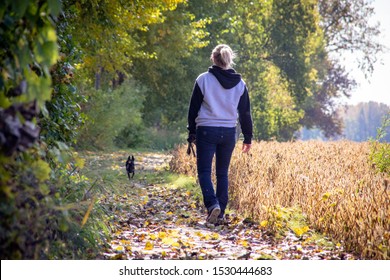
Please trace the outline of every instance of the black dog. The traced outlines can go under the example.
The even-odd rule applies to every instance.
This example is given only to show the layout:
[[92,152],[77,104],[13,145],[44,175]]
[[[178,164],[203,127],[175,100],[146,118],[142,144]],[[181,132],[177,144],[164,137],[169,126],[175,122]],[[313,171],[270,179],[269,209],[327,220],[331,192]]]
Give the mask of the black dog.
[[[135,161],[134,156],[129,156],[126,162],[126,169],[129,180],[134,177],[135,171]],[[132,175],[130,178],[130,174],[132,174]]]

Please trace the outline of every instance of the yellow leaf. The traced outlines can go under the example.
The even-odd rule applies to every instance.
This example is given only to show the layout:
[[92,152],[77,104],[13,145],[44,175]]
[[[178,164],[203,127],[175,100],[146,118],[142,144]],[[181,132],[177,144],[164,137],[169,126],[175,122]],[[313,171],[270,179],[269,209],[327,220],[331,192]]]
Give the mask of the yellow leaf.
[[158,237],[161,239],[166,238],[164,237],[168,237],[167,236],[166,232],[159,231],[161,232],[158,233]]
[[300,236],[304,233],[303,232],[301,228],[297,228],[293,229],[294,233],[298,236]]
[[179,236],[179,232],[180,231],[176,230],[169,229],[168,232],[171,237],[178,237]]
[[165,214],[169,215],[173,215],[174,214],[170,211]]
[[264,220],[259,224],[263,227],[267,227],[268,223],[268,221],[266,220]]
[[148,250],[152,250],[154,247],[153,243],[152,243],[149,241],[147,241],[145,245],[145,248],[143,249]]
[[301,228],[295,228],[293,229],[294,233],[298,236],[300,236],[307,232],[309,229],[309,227],[307,226],[305,226]]
[[324,201],[325,201],[329,198],[331,194],[328,192],[327,192],[323,194],[322,199]]
[[157,236],[154,234],[150,234],[150,236],[149,236],[151,240],[153,240],[157,239]]
[[248,242],[245,240],[240,240],[239,239],[238,244],[245,246],[243,247],[248,247]]
[[221,236],[217,233],[215,232],[211,234],[211,239],[214,240],[218,240],[220,237]]
[[176,242],[176,240],[172,238],[168,237],[166,237],[162,239],[162,243],[166,244],[167,245],[171,245]]
[[208,240],[212,239],[211,238],[209,234],[205,234],[203,237],[203,239]]
[[124,247],[122,246],[117,246],[115,249],[115,251],[119,252],[123,252],[124,251]]
[[181,245],[177,242],[175,242],[170,246],[179,248],[180,246]]
[[167,255],[168,254],[164,251],[161,252],[162,257],[166,257]]

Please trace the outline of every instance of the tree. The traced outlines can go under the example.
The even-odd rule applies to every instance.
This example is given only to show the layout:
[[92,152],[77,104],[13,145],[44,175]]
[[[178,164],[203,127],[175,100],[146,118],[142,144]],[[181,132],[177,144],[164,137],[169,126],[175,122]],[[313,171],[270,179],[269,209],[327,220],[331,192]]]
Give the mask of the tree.
[[377,55],[383,51],[384,46],[378,42],[380,31],[378,22],[369,22],[375,13],[374,9],[371,5],[372,0],[357,0],[353,1],[343,0],[319,0],[319,11],[321,15],[321,27],[324,32],[326,41],[327,51],[334,56],[342,55],[347,52],[360,54],[356,58],[360,68],[367,75],[373,71],[374,65],[378,58]]
[[161,0],[153,1],[149,0],[129,1],[113,0],[105,1],[101,0],[89,1],[72,0],[64,2],[65,18],[70,27],[68,31],[72,36],[74,41],[78,42],[78,46],[83,55],[83,63],[77,66],[84,71],[96,89],[99,89],[104,81],[103,87],[112,86],[112,81],[127,73],[127,69],[132,63],[133,59],[139,57],[146,58],[154,56],[153,52],[142,50],[140,49],[145,46],[145,41],[139,40],[138,36],[134,36],[134,32],[140,30],[147,31],[150,25],[163,22],[165,19],[164,12],[176,9],[177,5],[185,0],[175,0],[169,1]]
[[215,44],[225,42],[238,51],[239,59],[237,66],[237,70],[242,73],[251,94],[253,115],[255,126],[255,138],[260,139],[266,139],[275,138],[281,140],[288,140],[293,138],[293,132],[299,128],[299,122],[303,116],[302,103],[310,93],[310,88],[316,78],[311,61],[322,51],[321,38],[321,32],[316,24],[318,17],[313,1],[219,1],[213,5],[218,7],[210,8],[205,4],[207,8],[200,9],[195,7],[195,12],[201,16],[211,18],[212,22],[207,28],[212,36],[211,42]]
[[316,66],[317,71],[325,70],[323,77],[319,82],[320,86],[308,100],[304,108],[305,112],[305,116],[300,123],[308,128],[316,127],[322,130],[326,137],[334,137],[342,133],[342,122],[337,113],[337,104],[333,101],[342,96],[349,97],[352,89],[356,86],[356,82],[347,72],[338,59],[348,52],[358,54],[356,59],[360,68],[365,74],[367,78],[373,70],[378,54],[382,52],[384,47],[377,40],[380,33],[378,23],[371,23],[370,20],[375,12],[371,6],[371,1],[361,0],[354,1],[338,0],[329,1],[319,0],[319,11],[321,15],[320,25],[324,35],[324,43],[326,47],[326,58]]
[[[390,107],[383,103],[371,102],[366,103],[360,103],[356,105],[349,105],[338,109],[336,113],[340,119],[342,129],[340,135],[336,136],[330,136],[325,134],[320,130],[318,128],[309,130],[306,128],[301,130],[300,139],[304,140],[315,139],[329,140],[330,139],[340,139],[344,138],[353,141],[362,142],[377,138],[377,131],[381,126],[384,118],[390,111]],[[384,134],[380,137],[382,141],[390,142],[390,128],[385,126],[383,129]]]
[[147,31],[138,31],[135,36],[142,39],[145,43],[145,47],[140,50],[153,53],[154,56],[146,59],[142,57],[134,59],[134,66],[129,71],[134,78],[147,88],[144,110],[144,119],[146,124],[158,127],[185,128],[185,115],[183,114],[187,109],[194,79],[201,69],[203,63],[202,58],[197,55],[197,50],[209,44],[207,38],[208,34],[205,30],[205,26],[209,22],[208,18],[196,20],[193,15],[188,9],[186,5],[182,4],[175,10],[164,13],[165,18],[164,22],[150,26]]
[[43,1],[39,3],[26,1],[22,1],[17,4],[13,1],[2,1],[0,8],[0,31],[2,39],[0,43],[0,111],[1,117],[0,140],[2,150],[8,157],[19,151],[23,151],[32,146],[39,136],[39,129],[34,121],[40,109],[44,108],[44,103],[51,98],[51,79],[50,68],[58,59],[57,38],[50,16],[57,16],[60,7],[58,1]]
[[[381,126],[383,118],[390,112],[390,107],[382,103],[372,102],[366,103],[360,103],[352,106],[348,106],[345,110],[340,113],[344,121],[345,128],[343,134],[346,138],[355,141],[367,141],[376,138],[377,130]],[[390,137],[388,132],[387,135],[383,137],[383,140],[390,142]],[[385,128],[390,132],[389,127]]]
[[[318,127],[328,136],[334,136],[341,133],[342,125],[337,113],[335,100],[342,95],[347,95],[356,84],[333,54],[338,50],[330,47],[336,45],[343,46],[336,34],[344,25],[343,21],[360,8],[359,17],[348,19],[359,27],[348,27],[350,36],[372,31],[374,37],[378,35],[376,26],[371,27],[364,14],[369,18],[371,9],[368,2],[361,1],[347,5],[342,1],[332,1],[333,5],[340,7],[345,4],[345,9],[338,8],[331,9],[324,1],[308,0],[258,1],[243,1],[229,0],[207,1],[188,1],[188,5],[180,5],[178,9],[167,13],[164,21],[145,30],[137,31],[134,36],[145,42],[143,52],[152,51],[155,55],[148,61],[140,57],[135,59],[136,63],[132,70],[134,77],[149,88],[147,98],[148,106],[145,110],[145,118],[150,125],[167,126],[184,126],[188,95],[192,88],[193,81],[200,72],[205,71],[209,63],[209,56],[212,49],[217,43],[228,43],[233,49],[238,51],[237,71],[242,73],[250,92],[255,123],[255,138],[260,139],[270,139],[289,140],[301,126]],[[351,39],[344,49],[358,51],[364,49],[364,53],[374,56],[380,51],[380,45],[370,44],[368,40],[359,41]],[[194,33],[190,33],[190,21],[203,26]],[[193,36],[197,48],[192,48],[188,44],[188,34]],[[201,43],[202,37],[210,42]],[[194,15],[193,19],[189,20],[189,15]],[[205,30],[209,35],[206,39]]]

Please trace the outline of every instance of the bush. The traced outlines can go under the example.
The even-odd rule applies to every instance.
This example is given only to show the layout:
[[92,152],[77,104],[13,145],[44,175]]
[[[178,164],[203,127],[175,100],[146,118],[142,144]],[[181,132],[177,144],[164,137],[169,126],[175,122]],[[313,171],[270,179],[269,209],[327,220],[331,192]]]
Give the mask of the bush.
[[[93,148],[98,149],[109,149],[114,147],[115,143],[122,145],[127,145],[120,136],[124,133],[123,138],[134,136],[130,132],[138,131],[135,137],[139,137],[138,132],[142,125],[141,112],[143,100],[142,90],[136,87],[132,81],[127,81],[116,89],[112,91],[92,90],[92,94],[90,94],[88,102],[85,107],[84,112],[86,116],[86,121],[80,133],[78,140],[77,147],[89,149]],[[131,140],[130,145],[135,141],[127,138],[127,141]]]

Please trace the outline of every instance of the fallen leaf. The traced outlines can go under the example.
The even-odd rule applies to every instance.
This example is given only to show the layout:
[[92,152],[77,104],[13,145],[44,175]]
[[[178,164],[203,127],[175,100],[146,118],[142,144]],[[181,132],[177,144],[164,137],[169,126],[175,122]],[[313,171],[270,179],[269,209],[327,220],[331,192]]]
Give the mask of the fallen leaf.
[[166,257],[167,255],[168,254],[164,251],[162,251],[161,254],[162,257]]
[[122,246],[117,246],[115,249],[116,252],[124,252],[124,247]]
[[239,240],[237,243],[245,247],[248,247],[249,244],[248,241],[244,240]]
[[148,250],[152,250],[154,247],[153,243],[149,241],[147,241],[145,245],[145,248],[143,249]]
[[158,237],[154,234],[150,234],[149,238],[152,240],[158,239],[156,238]]
[[261,221],[260,225],[263,227],[267,227],[268,223],[268,221],[266,220],[262,220],[264,221]]
[[176,242],[176,239],[174,239],[170,237],[166,237],[162,239],[162,243],[167,245],[171,245]]

